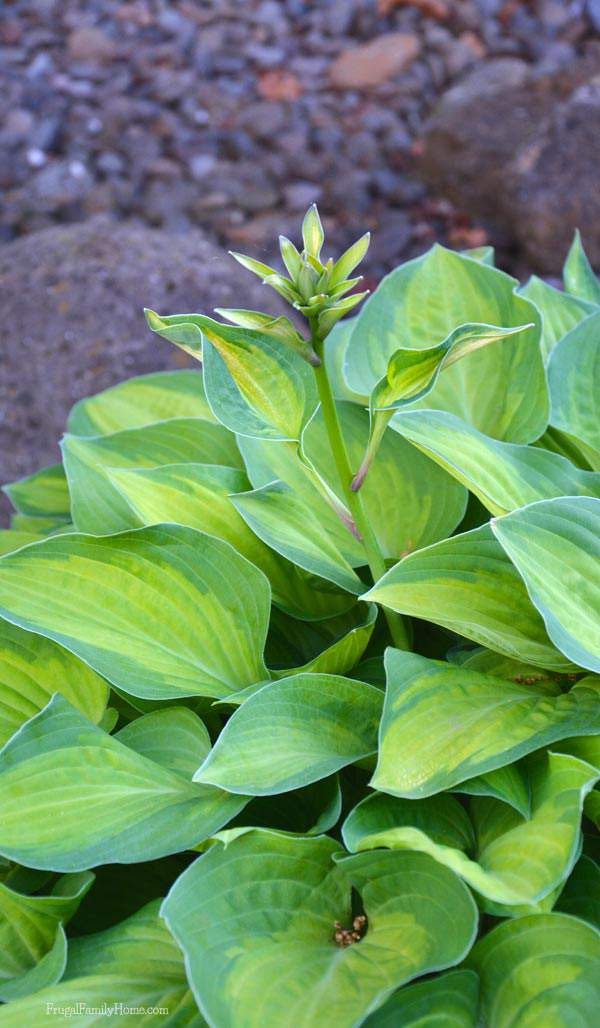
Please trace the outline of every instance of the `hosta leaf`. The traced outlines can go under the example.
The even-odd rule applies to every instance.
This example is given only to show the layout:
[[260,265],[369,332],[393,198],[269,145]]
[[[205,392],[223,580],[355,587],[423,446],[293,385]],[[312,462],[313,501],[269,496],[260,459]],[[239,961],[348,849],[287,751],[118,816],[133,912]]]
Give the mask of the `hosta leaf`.
[[380,793],[371,793],[350,812],[342,827],[342,837],[345,845],[351,853],[378,848],[403,848],[415,850],[423,849],[422,840],[428,836],[431,843],[442,850],[450,849],[471,852],[475,847],[475,837],[472,825],[464,808],[453,795],[442,794],[417,801],[400,799]]
[[564,887],[556,904],[555,909],[578,917],[588,922],[596,928],[600,930],[600,869],[595,861],[584,854],[580,858]]
[[600,304],[600,282],[594,272],[583,247],[580,232],[576,230],[572,244],[564,266],[564,277],[565,287],[570,293],[596,304]]
[[147,312],[150,327],[197,357],[202,356],[206,395],[211,408],[218,420],[235,432],[261,438],[299,440],[302,429],[313,413],[317,403],[316,388],[311,368],[301,356],[265,332],[221,323],[202,315],[177,315],[163,319],[151,312]]
[[[275,678],[284,677],[302,672],[307,672],[342,675],[351,670],[360,660],[371,638],[379,610],[375,604],[358,604],[344,616],[306,627],[315,640],[321,634],[320,652],[295,668],[272,669],[271,673]],[[283,632],[289,625],[290,619],[281,622]]]
[[195,775],[194,780],[218,785],[232,792],[248,795],[269,795],[298,788],[330,775],[341,768],[373,753],[377,747],[377,731],[383,700],[380,690],[368,684],[333,675],[315,674],[298,674],[266,685],[242,704],[228,721],[213,749]]
[[307,362],[293,350],[282,345],[280,341],[260,331],[222,325],[209,319],[204,319],[202,327],[207,343],[204,356],[204,372],[207,397],[213,411],[220,421],[233,431],[245,435],[275,440],[299,440],[303,429],[317,406],[317,396],[313,372]]
[[328,335],[325,341],[325,362],[328,376],[333,393],[336,400],[346,401],[365,406],[366,398],[360,393],[350,389],[344,376],[344,367],[346,350],[357,318],[347,318],[342,322],[337,323]]
[[351,565],[354,547],[348,546],[342,551],[329,536],[324,525],[314,516],[309,505],[292,489],[283,482],[277,481],[256,490],[239,494],[232,498],[232,502],[249,527],[266,545],[306,571],[329,581],[351,593],[358,594],[363,591],[363,584]]
[[[51,1020],[60,1020],[63,1010],[69,1010],[68,1023],[77,1028],[88,1028],[92,1025],[148,1025],[159,1020],[167,1028],[202,1028],[206,1023],[197,1009],[186,979],[182,953],[158,915],[159,902],[152,902],[122,923],[105,931],[71,940],[65,979],[59,984],[0,1009],[0,1024],[5,1028],[42,1028]],[[139,1008],[146,1013],[132,1014],[133,1008]],[[78,1003],[84,1007],[81,1011],[76,1010]],[[162,1013],[151,1013],[158,1008]]]
[[584,495],[600,497],[600,474],[580,470],[563,457],[540,448],[498,441],[479,432],[450,413],[430,410],[398,412],[391,423],[393,428],[472,491],[492,514],[500,515],[538,500],[567,495]]
[[571,670],[572,664],[550,642],[542,618],[533,605],[517,569],[497,541],[489,523],[408,555],[383,576],[363,598],[378,602],[399,612],[432,621],[463,636],[512,658],[553,670]]
[[479,986],[477,974],[467,969],[448,972],[431,979],[408,986],[398,991],[378,1010],[363,1022],[364,1028],[425,1028],[476,1028]]
[[0,560],[0,614],[13,623],[59,642],[126,693],[153,700],[198,695],[221,697],[267,677],[262,655],[269,617],[270,591],[264,575],[224,542],[186,527],[165,525],[99,538],[75,534],[44,540]]
[[[534,304],[542,315],[542,335],[541,340],[542,352],[547,360],[555,345],[578,323],[594,311],[595,305],[584,299],[561,291],[534,275],[519,292]],[[600,294],[597,301],[600,302]]]
[[432,795],[479,775],[506,765],[543,746],[574,735],[592,735],[600,733],[600,681],[591,676],[581,680],[567,693],[549,697],[547,689],[535,685],[523,686],[480,673],[396,650],[386,652],[387,690],[380,732],[379,760],[371,785],[379,790],[410,799]]
[[0,530],[0,557],[5,554],[12,553],[26,545],[44,538],[45,536],[30,532],[17,531],[10,529],[5,530]]
[[156,372],[131,378],[99,393],[77,402],[70,412],[67,424],[69,433],[84,436],[108,435],[124,429],[138,428],[150,423],[175,418],[201,418],[205,420],[214,420],[204,394],[203,378],[201,371],[181,370],[166,372]]
[[[33,990],[39,979],[38,988],[51,984],[57,967],[62,975],[65,951],[64,938],[57,930],[72,917],[94,880],[93,874],[85,871],[78,874],[64,876],[58,880],[49,894],[30,896],[16,891],[0,882],[0,999],[4,1001]],[[44,958],[48,958],[34,977],[24,977],[37,968]]]
[[371,393],[370,404],[372,412],[401,406],[426,396],[436,384],[439,374],[448,367],[487,345],[533,327],[533,325],[517,326],[513,328],[502,328],[497,326],[468,324],[455,329],[440,343],[421,349],[398,349],[390,357],[385,375],[375,386]]
[[[63,925],[59,924],[56,930],[54,940],[51,947],[38,962],[19,976],[3,983],[0,987],[0,998],[6,1003],[31,995],[46,987],[56,984],[63,976],[67,959],[67,939]],[[5,1007],[0,1007],[0,1017],[2,1011]]]
[[[377,458],[361,490],[361,497],[385,558],[394,559],[406,552],[444,538],[453,531],[463,517],[467,498],[464,488],[393,432],[386,432],[380,446]],[[307,429],[304,439],[304,448],[309,458],[340,495],[342,486],[331,457],[323,418],[319,412]],[[352,404],[340,403],[337,408],[352,467],[358,468],[368,440],[368,414]]]
[[59,516],[68,520],[70,512],[70,499],[68,486],[62,464],[54,464],[22,479],[3,486],[3,490],[9,498],[16,510],[23,514],[36,516],[41,515]]
[[62,697],[56,696],[41,713],[32,718],[0,752],[0,792],[4,806],[0,832],[0,852],[9,858],[33,867],[71,871],[110,862],[131,863],[148,860],[191,847],[216,831],[241,809],[246,801],[210,787],[199,786],[139,754],[89,722]]
[[40,537],[46,535],[54,534],[59,531],[65,531],[69,529],[70,523],[62,516],[28,515],[16,513],[11,516],[10,523],[10,528],[15,531],[30,533]]
[[594,470],[600,470],[600,420],[598,416],[598,397],[600,393],[600,310],[581,322],[565,336],[553,351],[548,367],[548,377],[551,399],[551,425],[576,443]]
[[494,533],[523,578],[533,602],[544,620],[548,634],[557,647],[575,664],[600,673],[600,499],[583,497],[565,497],[536,503],[492,522]]
[[530,764],[532,806],[530,818],[525,818],[507,805],[490,798],[479,798],[471,803],[478,842],[472,859],[468,854],[468,834],[462,844],[447,841],[437,823],[445,814],[450,824],[462,827],[460,817],[467,817],[458,803],[451,807],[452,796],[440,796],[417,802],[388,796],[369,797],[352,812],[344,827],[344,840],[348,848],[357,851],[385,846],[425,852],[454,871],[482,896],[496,903],[507,905],[535,904],[553,892],[568,876],[579,853],[581,816],[584,798],[597,779],[600,772],[576,758],[562,754],[542,754]]
[[573,673],[565,673],[546,671],[536,666],[517,661],[481,647],[474,647],[469,650],[453,651],[447,655],[451,662],[463,667],[478,671],[520,684],[528,685],[535,684],[546,688],[550,695],[556,695],[557,685],[567,688],[576,680],[577,675]]
[[208,732],[200,718],[192,711],[184,707],[175,707],[150,712],[120,729],[115,738],[137,753],[186,778],[191,780],[199,762],[206,757],[211,747],[211,741]]
[[59,692],[92,721],[98,723],[103,715],[108,697],[108,687],[105,681],[74,655],[50,640],[0,619],[0,748],[20,726],[43,708],[55,692]]
[[[325,1023],[345,1028],[361,1023],[364,1016],[381,1004],[394,989],[415,976],[458,962],[471,945],[477,919],[473,901],[457,878],[423,855],[404,853],[363,854],[333,865],[331,858],[341,850],[331,838],[301,839],[254,831],[235,840],[224,850],[216,846],[198,859],[178,880],[162,907],[163,916],[185,953],[190,979],[199,1005],[211,1024],[234,1025],[244,1028],[292,1023],[301,1028]],[[342,950],[333,943],[334,923],[350,924],[350,886],[359,890],[368,920],[368,930],[361,941]]]
[[[467,495],[464,488],[396,433],[386,432],[377,459],[361,491],[361,497],[383,553],[386,558],[396,558],[405,552],[445,537],[457,526],[464,514]],[[311,510],[311,520],[318,521],[339,550],[347,554],[349,563],[356,567],[367,562],[363,548],[334,513],[310,481],[298,457],[289,446],[242,438],[240,445],[252,484],[256,488],[271,484],[276,478],[286,483]],[[303,446],[309,460],[338,495],[342,495],[342,486],[333,462],[322,416],[319,411],[304,433]],[[369,425],[367,413],[350,403],[338,403],[338,411],[352,466],[358,468],[368,440]],[[402,495],[402,504],[396,500]]]
[[396,350],[390,357],[386,372],[372,390],[369,401],[371,425],[369,443],[359,471],[355,479],[355,488],[359,487],[367,473],[378,450],[386,428],[395,410],[399,410],[425,398],[434,388],[441,373],[459,360],[484,347],[534,327],[532,324],[510,328],[503,328],[486,325],[469,325],[458,327],[442,342],[423,349],[405,348]]
[[319,618],[334,614],[348,606],[348,597],[332,589],[330,584],[308,575],[264,544],[248,526],[232,502],[231,495],[248,488],[248,481],[244,473],[238,469],[206,464],[170,464],[156,468],[106,469],[106,475],[126,500],[131,512],[131,527],[167,522],[174,522],[195,528],[228,542],[268,577],[271,584],[274,603],[298,617]]
[[79,530],[105,535],[131,527],[131,511],[124,497],[111,481],[108,471],[117,468],[139,468],[186,462],[217,464],[240,468],[241,460],[234,437],[224,427],[198,418],[180,419],[176,418],[138,428],[125,430],[111,435],[88,438],[70,435],[65,436],[62,443],[63,453],[72,498],[73,520]]
[[500,343],[483,349],[444,374],[424,403],[430,408],[441,408],[454,413],[488,435],[516,442],[527,442],[538,437],[545,429],[548,417],[547,391],[539,342],[541,328],[539,313],[529,301],[515,293],[516,281],[499,270],[436,245],[424,256],[401,266],[385,278],[357,318],[346,352],[344,374],[350,388],[366,397],[386,372],[389,359],[400,346],[421,350],[441,342],[454,330],[466,324],[486,324],[509,328],[534,323],[534,327]]
[[480,978],[483,1017],[488,1028],[537,1028],[542,1026],[592,1026],[595,1022],[600,1003],[600,933],[582,921],[565,914],[551,913],[523,917],[503,922],[477,943],[468,959],[468,966],[476,970]]
[[276,443],[254,439],[239,437],[239,444],[251,484],[256,489],[271,485],[275,481],[282,481],[293,491],[299,503],[310,508],[310,520],[317,522],[337,550],[346,554],[353,567],[357,567],[365,563],[366,559],[362,545],[351,533],[317,488],[305,465],[299,456],[296,447],[287,443]]
[[524,817],[529,817],[531,810],[531,800],[528,780],[524,776],[522,769],[516,764],[510,764],[473,778],[458,785],[455,790],[466,795],[491,797],[509,805]]

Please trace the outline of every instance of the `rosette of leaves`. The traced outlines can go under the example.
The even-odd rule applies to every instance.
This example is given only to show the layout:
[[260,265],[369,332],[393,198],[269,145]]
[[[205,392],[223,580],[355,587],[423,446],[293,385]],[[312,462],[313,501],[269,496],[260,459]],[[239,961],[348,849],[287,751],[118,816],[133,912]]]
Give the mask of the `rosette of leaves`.
[[249,1028],[321,1025],[596,1028],[600,999],[600,289],[577,235],[565,266],[564,291],[533,278],[523,286],[495,267],[491,250],[457,253],[438,247],[390,273],[356,315],[341,320],[364,300],[356,270],[370,241],[364,236],[336,261],[322,257],[324,234],[316,207],[304,219],[301,249],[281,238],[284,272],[236,254],[292,307],[278,318],[241,309],[205,314],[147,314],[151,329],[200,360],[197,369],[140,376],[78,403],[70,414],[59,464],[4,487],[16,510],[0,546],[0,1026],[45,1026],[51,1014],[80,1028],[94,1023]]

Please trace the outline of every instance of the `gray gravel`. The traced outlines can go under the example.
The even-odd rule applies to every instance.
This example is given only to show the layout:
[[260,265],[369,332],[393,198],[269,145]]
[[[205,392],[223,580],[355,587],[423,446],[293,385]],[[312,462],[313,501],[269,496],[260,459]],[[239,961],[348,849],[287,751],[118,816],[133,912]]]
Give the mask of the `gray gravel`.
[[341,246],[366,227],[378,229],[370,262],[374,276],[437,237],[460,246],[473,227],[462,210],[430,202],[415,169],[423,123],[440,93],[489,57],[512,56],[551,70],[569,63],[599,28],[597,0],[435,0],[424,6],[438,14],[427,18],[413,1],[391,0],[134,0],[125,4],[117,0],[16,0],[6,5],[0,31],[0,238],[7,240],[56,223],[79,221],[102,211],[177,232],[200,226],[226,244],[266,251],[275,233],[293,230],[300,212],[313,198],[319,201],[335,243]]

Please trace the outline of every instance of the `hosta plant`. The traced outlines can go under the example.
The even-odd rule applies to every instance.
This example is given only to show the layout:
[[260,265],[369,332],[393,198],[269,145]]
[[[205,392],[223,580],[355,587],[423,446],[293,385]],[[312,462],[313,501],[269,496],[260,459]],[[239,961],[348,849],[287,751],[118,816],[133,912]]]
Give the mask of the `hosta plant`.
[[147,313],[150,328],[200,361],[199,369],[144,375],[77,403],[68,420],[60,464],[4,487],[16,510],[0,542],[0,1028],[47,1025],[51,1014],[69,1023],[274,1028],[436,1025],[542,1028],[597,1026],[600,995],[600,288],[577,235],[565,266],[564,291],[533,277],[524,287],[495,267],[491,249],[455,253],[439,246],[393,271],[364,303],[356,270],[369,245],[365,235],[336,261],[322,257],[323,230],[315,207],[304,219],[302,249],[281,238],[282,270],[235,254],[291,305],[287,316],[235,308],[210,315]]

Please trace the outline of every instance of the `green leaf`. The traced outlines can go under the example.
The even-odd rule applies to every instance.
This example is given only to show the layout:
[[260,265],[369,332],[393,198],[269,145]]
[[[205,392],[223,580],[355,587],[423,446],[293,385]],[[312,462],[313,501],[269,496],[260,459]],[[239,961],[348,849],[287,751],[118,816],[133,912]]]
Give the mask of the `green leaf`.
[[552,913],[523,917],[500,924],[476,944],[466,963],[480,974],[483,1022],[491,1028],[507,1028],[518,1025],[522,1028],[594,1026],[600,1004],[600,933],[582,921],[564,914]]
[[515,292],[516,281],[497,269],[436,245],[426,255],[401,266],[384,279],[356,320],[346,353],[344,374],[350,388],[366,397],[386,373],[389,360],[401,345],[420,351],[441,342],[459,327],[470,324],[496,325],[511,328],[533,323],[534,327],[496,346],[486,347],[444,374],[430,395],[420,404],[450,411],[486,434],[501,439],[524,443],[536,438],[544,431],[548,418],[547,388],[539,343],[541,326],[539,314],[533,305]]
[[478,247],[470,248],[460,251],[462,255],[493,267],[495,266],[495,248],[490,245],[485,245]]
[[10,529],[6,530],[0,530],[0,556],[14,552],[30,543],[38,541],[45,536],[30,532],[17,531]]
[[348,597],[332,589],[329,583],[307,575],[303,571],[268,547],[248,526],[236,509],[230,495],[249,488],[245,473],[236,469],[213,465],[188,463],[168,465],[154,468],[105,469],[111,483],[124,497],[130,509],[130,526],[174,522],[192,527],[226,541],[264,573],[271,583],[274,603],[297,617],[320,618],[334,614],[348,606]]
[[8,496],[16,510],[23,514],[36,516],[41,515],[58,516],[67,520],[70,514],[70,500],[69,491],[62,464],[55,464],[19,480],[3,486],[2,490]]
[[441,373],[457,361],[485,346],[534,327],[530,325],[506,329],[483,325],[465,325],[454,330],[442,343],[423,349],[398,349],[390,357],[385,376],[381,378],[372,391],[369,399],[370,425],[369,443],[360,468],[353,482],[353,489],[359,489],[377,453],[387,426],[394,412],[425,398],[433,389]]
[[0,830],[0,853],[25,865],[53,870],[74,871],[108,862],[135,863],[190,848],[222,827],[247,802],[214,788],[197,785],[136,752],[92,724],[61,697],[56,695],[46,708],[27,723],[0,752],[0,789],[3,801],[3,815]]
[[202,361],[203,355],[203,334],[198,322],[199,314],[188,314],[172,315],[164,317],[149,309],[144,308],[147,325],[155,333],[178,346],[195,359]]
[[[56,930],[54,941],[50,949],[42,956],[38,962],[20,975],[5,982],[0,987],[0,998],[6,1003],[31,995],[46,987],[56,984],[63,976],[67,959],[67,940],[63,926],[59,924]],[[2,1011],[5,1007],[0,1007],[0,1016]]]
[[125,692],[146,699],[162,700],[185,696],[223,697],[267,676],[262,654],[269,616],[270,589],[262,573],[223,542],[186,527],[167,525],[98,538],[75,534],[47,539],[4,557],[0,562],[0,614],[13,623],[60,643]]
[[479,986],[477,975],[468,969],[448,972],[431,979],[408,986],[395,993],[382,1007],[363,1022],[364,1028],[447,1028],[476,1028]]
[[442,794],[417,801],[400,799],[377,792],[370,794],[358,803],[348,815],[342,827],[342,838],[347,849],[353,853],[376,848],[398,848],[416,850],[424,850],[423,841],[427,835],[434,848],[472,851],[475,847],[475,835],[467,813],[458,800],[452,795]]
[[478,643],[514,659],[553,670],[572,670],[572,665],[549,641],[542,618],[533,605],[518,571],[495,538],[490,523],[411,554],[387,572],[363,598],[380,603],[401,613],[432,621]]
[[573,673],[565,673],[546,671],[536,666],[517,661],[481,647],[474,647],[467,650],[453,651],[448,654],[448,659],[457,665],[520,684],[527,685],[535,684],[546,688],[549,695],[556,695],[558,685],[567,690],[576,679],[577,675]]
[[484,347],[534,327],[532,324],[508,328],[477,324],[467,324],[453,330],[442,343],[421,349],[398,349],[391,355],[385,374],[371,391],[370,405],[372,413],[406,405],[425,396],[433,389],[441,372],[455,363]]
[[327,337],[325,343],[325,362],[332,391],[336,400],[344,400],[363,406],[365,405],[365,398],[360,394],[350,389],[344,377],[344,366],[346,349],[357,319],[350,318],[341,323],[336,324]]
[[324,497],[322,492],[315,483],[315,477],[299,455],[297,446],[289,443],[273,443],[269,441],[239,437],[239,444],[250,481],[255,489],[270,485],[275,481],[281,481],[291,488],[299,502],[309,508],[311,521],[318,522],[320,528],[337,550],[346,554],[349,562],[354,567],[362,565],[366,559],[362,546]]
[[560,651],[576,664],[589,670],[600,672],[600,500],[584,497],[564,497],[536,503],[492,522],[494,534],[518,570],[533,602],[543,618],[548,634]]
[[332,582],[340,588],[358,595],[363,591],[363,584],[351,565],[355,546],[339,550],[336,541],[329,536],[324,525],[314,516],[309,505],[284,482],[276,481],[253,491],[232,496],[232,502],[251,530],[268,546],[293,563],[313,574]]
[[11,530],[30,534],[40,537],[57,533],[59,531],[67,531],[72,527],[64,516],[27,515],[18,513],[11,515],[10,524]]
[[207,397],[212,410],[221,423],[235,433],[269,439],[299,440],[303,428],[314,412],[317,402],[316,388],[312,370],[300,355],[263,331],[225,325],[197,314],[195,322],[205,339],[204,378]]
[[[466,889],[451,873],[420,854],[398,853],[364,854],[333,865],[330,857],[339,853],[339,845],[329,838],[300,839],[253,831],[233,841],[226,849],[216,846],[198,859],[178,880],[162,906],[163,916],[185,953],[189,975],[197,1001],[211,1024],[244,1024],[245,1028],[292,1023],[300,1028],[330,1023],[339,1028],[351,1028],[384,1001],[393,990],[411,978],[458,962],[471,945],[477,920],[474,904]],[[341,949],[333,943],[334,923],[351,924],[350,886],[360,891],[369,926],[362,941]]]
[[520,766],[513,763],[468,780],[457,786],[455,790],[465,795],[491,797],[509,805],[524,817],[529,818],[531,811],[531,801],[529,785]]
[[183,707],[174,707],[151,712],[137,719],[120,729],[114,737],[128,747],[136,752],[186,779],[191,780],[200,761],[204,760],[211,748],[211,741],[207,730],[200,718],[190,709]]
[[596,863],[586,855],[582,855],[565,885],[556,904],[555,909],[562,912],[573,915],[587,922],[597,929],[600,929],[600,869]]
[[108,698],[108,687],[105,681],[75,656],[52,641],[0,619],[0,748],[21,725],[44,707],[55,692],[59,692],[91,721],[98,723],[103,715]]
[[[375,604],[358,604],[345,615],[308,626],[302,625],[303,630],[308,629],[314,639],[320,637],[319,652],[300,665],[290,668],[271,670],[273,677],[287,677],[294,674],[311,672],[315,673],[343,675],[354,667],[360,660],[370,641],[379,610]],[[289,626],[289,618],[282,625],[282,630],[286,631]],[[289,648],[289,635],[286,640]]]
[[600,681],[592,676],[582,679],[568,693],[549,696],[546,688],[519,685],[477,672],[396,650],[387,650],[386,655],[387,688],[381,728],[378,764],[371,785],[381,791],[410,799],[429,796],[510,763],[541,747],[574,735],[592,735],[600,733]]
[[380,796],[370,797],[352,812],[344,826],[344,840],[349,849],[360,851],[384,846],[425,852],[463,878],[472,889],[495,904],[512,905],[533,905],[550,895],[570,874],[580,850],[580,825],[584,798],[598,779],[600,772],[574,757],[562,754],[540,754],[529,766],[532,797],[531,815],[526,819],[510,807],[491,798],[478,798],[471,803],[477,838],[474,859],[467,855],[470,840],[464,829],[458,843],[448,841],[442,822],[447,819],[452,828],[462,829],[463,808],[448,795],[417,801]]
[[561,291],[534,275],[519,292],[534,304],[542,316],[542,333],[541,344],[543,356],[547,359],[558,342],[577,324],[595,310],[595,305],[586,300]]
[[218,785],[230,792],[252,795],[270,795],[302,787],[332,774],[339,769],[374,753],[377,748],[377,731],[383,700],[380,690],[365,683],[334,675],[301,673],[267,684],[243,703],[230,718],[210,753],[195,775],[194,780]]
[[320,256],[321,251],[324,240],[324,233],[320,218],[316,204],[313,203],[309,208],[304,218],[302,226],[302,233],[304,248],[307,255],[318,260]]
[[[0,1024],[5,1028],[45,1028],[51,1020],[64,1020],[76,1028],[89,1028],[91,1024],[103,1025],[148,1024],[157,1019],[166,1028],[203,1028],[206,1023],[197,1009],[186,979],[182,953],[158,915],[159,902],[152,902],[122,923],[105,931],[70,940],[67,968],[64,981],[27,998],[0,1008]],[[130,1012],[136,1007],[146,1012],[136,1014]],[[162,1013],[150,1013],[154,1008],[161,1009]],[[84,1007],[77,1013],[78,1004]]]
[[565,495],[584,495],[600,497],[600,474],[578,469],[564,457],[536,447],[502,442],[486,436],[453,415],[443,411],[403,411],[396,413],[390,426],[474,493],[485,507],[494,515],[500,515],[535,501]]
[[[377,459],[361,491],[361,497],[384,557],[392,560],[407,552],[445,537],[453,531],[464,515],[467,497],[464,489],[396,433],[386,432],[380,447]],[[319,412],[307,429],[303,441],[305,452],[320,474],[330,482],[337,493],[341,495],[342,485],[330,454],[324,422]],[[338,412],[352,467],[358,467],[368,440],[369,426],[366,412],[349,403],[338,403]]]
[[[361,492],[361,497],[385,558],[394,558],[417,547],[447,536],[463,518],[467,495],[465,489],[397,434],[390,432],[385,435],[377,461]],[[353,567],[364,565],[367,560],[363,547],[336,515],[312,482],[298,455],[291,446],[240,438],[240,446],[252,484],[256,488],[271,484],[276,479],[284,481],[310,509],[310,520],[316,522]],[[332,459],[323,418],[319,411],[303,434],[303,448],[307,459],[338,496],[342,494],[342,484]],[[349,403],[338,403],[338,412],[351,463],[357,468],[368,440],[368,414]]]
[[64,461],[72,498],[73,520],[78,530],[104,535],[123,530],[131,526],[131,510],[120,492],[111,482],[109,472],[116,468],[122,469],[160,466],[184,462],[224,465],[235,468],[241,468],[241,460],[234,436],[221,426],[198,418],[180,419],[176,418],[138,428],[120,431],[111,435],[88,438],[70,435],[65,436],[62,443]]
[[572,244],[563,269],[565,286],[566,290],[576,296],[596,304],[600,303],[600,283],[592,268],[583,246],[579,230],[576,230]]
[[[36,984],[40,988],[57,980],[62,974],[66,952],[63,934],[58,932],[59,928],[71,918],[94,881],[94,875],[87,871],[65,876],[57,880],[50,894],[32,896],[21,893],[0,882],[0,1000],[5,1001],[34,990]],[[43,968],[38,966],[46,958]]]
[[67,424],[69,433],[84,436],[108,435],[124,429],[140,428],[144,425],[173,418],[200,418],[211,421],[213,417],[205,397],[202,374],[198,371],[182,370],[167,372],[156,372],[131,378],[99,393],[76,403],[70,412]]
[[598,416],[598,397],[600,390],[600,311],[583,320],[556,345],[548,366],[548,377],[552,406],[551,425],[566,435],[568,440],[574,441],[595,470],[600,470],[600,420]]

